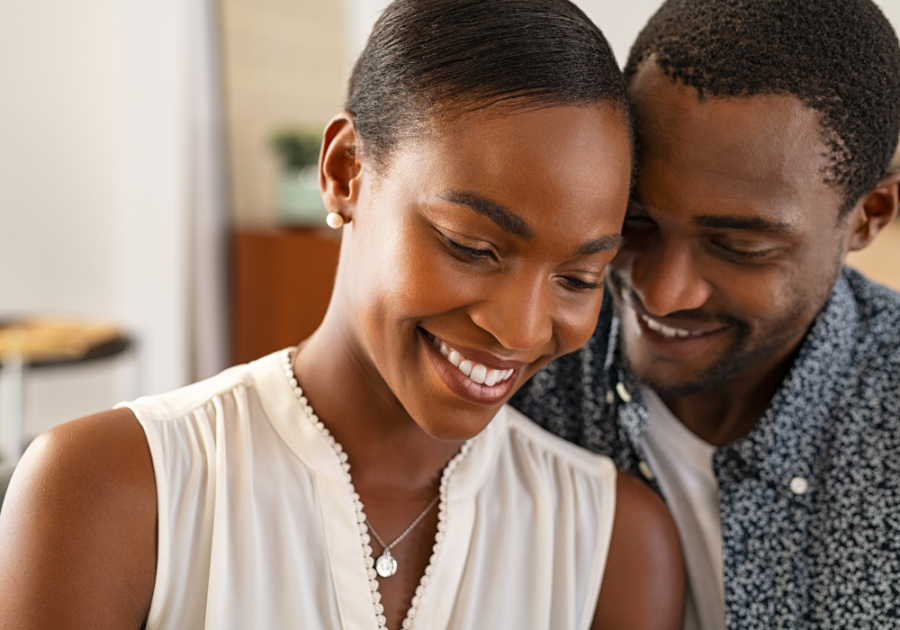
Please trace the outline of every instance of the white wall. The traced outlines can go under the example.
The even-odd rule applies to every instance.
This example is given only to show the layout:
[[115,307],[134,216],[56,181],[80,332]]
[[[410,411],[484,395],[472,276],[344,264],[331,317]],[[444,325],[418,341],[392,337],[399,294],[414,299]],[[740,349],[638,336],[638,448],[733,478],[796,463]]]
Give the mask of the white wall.
[[618,2],[607,0],[573,0],[577,5],[599,26],[609,42],[620,66],[624,65],[631,46],[640,30],[649,18],[662,4],[662,0],[628,0],[628,2]]
[[[104,318],[119,318],[118,240],[123,111],[121,80],[121,16],[117,0],[31,0],[27,2],[0,2],[0,316],[38,312],[70,312]],[[29,381],[27,407],[37,426],[111,405],[119,392],[115,371],[105,365],[69,373],[80,390],[76,395],[54,386],[59,374],[44,374]]]
[[117,302],[117,271],[110,261],[115,259],[117,244],[112,235],[118,222],[118,190],[122,111],[121,69],[119,12],[116,0],[33,0],[0,3],[0,258],[0,312],[65,309],[98,315],[114,312]]
[[28,383],[27,400],[32,432],[68,418],[111,406],[124,396],[169,390],[188,381],[188,264],[184,246],[187,235],[187,80],[184,47],[188,3],[178,0],[31,0],[24,2],[0,2],[0,315],[50,312],[95,317],[120,323],[138,338],[141,358],[137,384],[116,362],[98,363],[84,368],[36,372]]
[[896,32],[900,33],[900,0],[874,0],[876,4],[880,7],[892,24]]
[[116,289],[118,318],[137,335],[139,345],[141,393],[160,393],[186,384],[189,380],[190,268],[188,253],[191,188],[189,165],[190,137],[188,33],[191,3],[184,0],[118,0],[122,6],[121,41],[122,142],[118,232],[110,235],[120,245],[114,263],[118,272]]

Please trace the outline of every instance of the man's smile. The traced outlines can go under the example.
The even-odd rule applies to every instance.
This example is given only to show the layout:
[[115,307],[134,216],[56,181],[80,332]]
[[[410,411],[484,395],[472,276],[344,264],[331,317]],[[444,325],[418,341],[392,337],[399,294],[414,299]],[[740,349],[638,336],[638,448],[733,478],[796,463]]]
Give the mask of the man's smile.
[[693,331],[682,328],[672,327],[666,325],[660,322],[655,319],[643,314],[638,315],[645,323],[647,327],[665,337],[670,338],[681,338],[699,336],[706,333],[699,331]]

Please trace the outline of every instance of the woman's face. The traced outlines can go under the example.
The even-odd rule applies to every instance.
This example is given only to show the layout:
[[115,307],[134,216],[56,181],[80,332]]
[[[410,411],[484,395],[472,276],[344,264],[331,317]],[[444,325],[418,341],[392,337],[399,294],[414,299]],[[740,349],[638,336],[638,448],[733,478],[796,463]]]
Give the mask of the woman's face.
[[584,344],[593,332],[601,305],[604,269],[618,250],[631,177],[629,138],[622,114],[609,106],[559,107],[519,111],[492,107],[442,125],[425,137],[402,142],[391,155],[389,165],[377,176],[363,164],[356,177],[356,193],[345,213],[352,222],[345,228],[338,288],[346,326],[369,378],[383,383],[427,434],[440,439],[465,440],[480,432],[515,390],[547,362]]

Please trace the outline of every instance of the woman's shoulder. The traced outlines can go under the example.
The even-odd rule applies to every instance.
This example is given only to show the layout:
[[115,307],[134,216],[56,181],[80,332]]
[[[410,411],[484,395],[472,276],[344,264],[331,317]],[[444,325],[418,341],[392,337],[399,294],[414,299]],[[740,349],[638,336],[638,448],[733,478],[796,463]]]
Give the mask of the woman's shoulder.
[[[176,420],[190,415],[197,410],[205,407],[224,397],[232,396],[238,390],[256,387],[256,363],[249,363],[229,368],[211,377],[162,394],[141,397],[131,401],[119,404],[117,408],[129,408],[142,424],[146,422]],[[262,361],[269,360],[266,356]]]
[[644,630],[676,630],[681,629],[683,610],[684,569],[679,536],[673,520],[662,499],[643,482],[623,472],[618,475],[616,511],[603,583],[592,627],[610,630],[640,628]]
[[510,440],[520,448],[525,448],[536,453],[542,453],[544,457],[553,459],[556,463],[590,475],[615,480],[616,470],[614,463],[609,457],[592,452],[551,433],[538,425],[525,415],[507,404],[503,409],[507,424],[510,430]]
[[[0,606],[10,627],[33,628],[108,627],[139,628],[147,613],[153,588],[156,556],[156,495],[153,467],[144,433],[129,410],[119,409],[96,414],[55,427],[38,437],[29,447],[16,469],[0,517],[0,548],[4,549],[4,562],[0,564]],[[97,610],[108,611],[102,618],[97,618]]]

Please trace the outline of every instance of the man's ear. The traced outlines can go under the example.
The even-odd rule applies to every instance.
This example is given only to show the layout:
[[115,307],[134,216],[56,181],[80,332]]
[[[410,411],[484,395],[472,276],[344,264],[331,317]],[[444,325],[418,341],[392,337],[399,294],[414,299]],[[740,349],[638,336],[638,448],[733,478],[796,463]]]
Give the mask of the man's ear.
[[852,212],[849,222],[851,227],[848,246],[848,251],[857,251],[865,248],[871,243],[882,229],[886,226],[897,216],[900,205],[900,170],[889,173],[879,182],[877,186],[860,201]]
[[361,182],[362,167],[359,158],[359,139],[351,113],[344,112],[334,117],[328,124],[323,135],[323,143],[319,163],[319,184],[324,203],[328,212],[338,212],[346,222],[352,221],[354,208],[358,199]]

